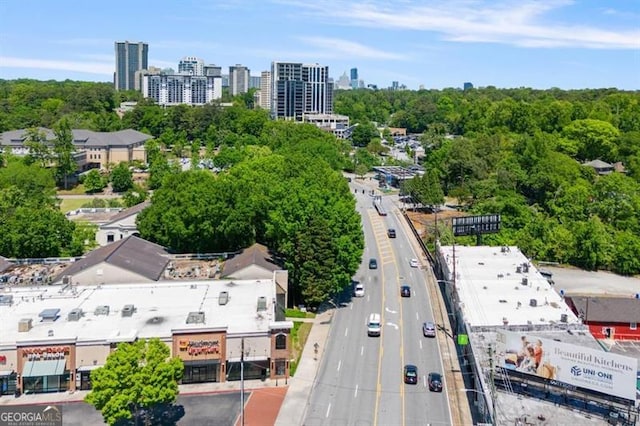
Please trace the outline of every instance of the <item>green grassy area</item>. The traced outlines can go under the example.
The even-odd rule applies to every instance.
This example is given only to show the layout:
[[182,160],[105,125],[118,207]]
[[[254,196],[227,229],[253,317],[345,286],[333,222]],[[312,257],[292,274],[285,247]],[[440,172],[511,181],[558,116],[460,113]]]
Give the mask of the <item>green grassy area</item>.
[[85,195],[85,188],[83,184],[78,184],[78,185],[68,190],[58,190],[58,195]]
[[89,196],[85,198],[69,199],[61,199],[60,210],[64,213],[69,212],[69,211],[78,209],[84,204],[91,202],[93,197]]
[[288,318],[315,318],[316,314],[309,312],[303,312],[296,308],[297,309],[286,309],[285,312],[285,316]]
[[291,338],[293,347],[292,354],[292,360],[290,367],[290,375],[294,376],[298,365],[305,345],[310,332],[313,325],[312,323],[296,322],[294,320],[294,326],[291,332]]

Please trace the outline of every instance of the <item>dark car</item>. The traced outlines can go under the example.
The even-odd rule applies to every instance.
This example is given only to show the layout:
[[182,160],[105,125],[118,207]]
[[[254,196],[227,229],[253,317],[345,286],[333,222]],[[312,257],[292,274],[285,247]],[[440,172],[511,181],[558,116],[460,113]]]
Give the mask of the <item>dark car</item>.
[[408,364],[404,366],[404,372],[403,374],[404,378],[404,382],[408,384],[417,384],[418,380],[417,366]]
[[439,373],[433,372],[432,372],[428,374],[428,382],[429,390],[435,392],[442,392],[442,377]]
[[410,297],[411,295],[411,290],[410,286],[406,285],[402,285],[400,290],[401,294],[401,297]]
[[422,329],[423,331],[423,335],[426,337],[436,337],[436,331],[435,324],[432,322],[424,322],[423,325]]
[[369,261],[369,269],[377,269],[377,260],[375,258],[371,258]]
[[396,233],[395,229],[391,228],[389,228],[387,233],[389,238],[396,238]]

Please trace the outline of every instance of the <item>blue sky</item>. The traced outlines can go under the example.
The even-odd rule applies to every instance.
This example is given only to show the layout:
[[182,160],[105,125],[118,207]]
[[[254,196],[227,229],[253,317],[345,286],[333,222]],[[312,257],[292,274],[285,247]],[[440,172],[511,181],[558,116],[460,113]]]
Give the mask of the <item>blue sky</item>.
[[0,78],[68,79],[94,81],[111,81],[115,65],[114,42],[127,40],[149,42],[149,65],[177,68],[177,63],[183,56],[196,56],[222,67],[225,74],[230,65],[241,64],[249,67],[253,76],[269,69],[272,60],[327,64],[334,80],[355,66],[364,82],[387,88],[395,80],[411,89],[457,87],[468,81],[477,86],[552,88],[573,89],[614,87],[627,90],[640,90],[640,0],[369,0],[356,2],[336,0],[183,0],[121,0],[99,1],[75,0],[0,0]]

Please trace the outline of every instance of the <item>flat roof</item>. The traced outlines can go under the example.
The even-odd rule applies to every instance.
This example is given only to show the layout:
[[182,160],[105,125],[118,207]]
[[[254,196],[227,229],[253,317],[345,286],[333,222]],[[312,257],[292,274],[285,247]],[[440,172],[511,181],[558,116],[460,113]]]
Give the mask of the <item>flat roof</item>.
[[[86,342],[114,342],[153,337],[170,338],[174,329],[183,329],[225,328],[229,334],[267,332],[275,321],[275,283],[271,280],[222,280],[212,281],[165,282],[137,284],[90,286],[59,286],[13,287],[3,293],[13,295],[12,306],[0,305],[0,348],[30,343],[67,340],[75,340],[79,343]],[[54,321],[41,320],[39,315],[43,310],[60,309],[60,316]],[[189,312],[205,312],[204,323],[186,324]],[[26,332],[18,332],[18,322],[23,319],[32,319],[32,329]],[[78,309],[83,310],[83,316],[77,321],[69,321],[68,312]],[[123,307],[129,304],[134,305],[136,311],[130,316],[122,316]],[[228,291],[229,301],[224,305],[218,305],[220,291]],[[109,305],[109,315],[95,315],[96,307]],[[258,297],[265,297],[267,310],[258,312]]]
[[[575,315],[546,279],[517,247],[467,246],[455,245],[455,280],[458,297],[465,321],[472,327],[491,327],[533,326],[537,328],[552,328],[557,325],[569,326],[582,324],[581,320]],[[440,259],[447,265],[442,268],[449,271],[449,280],[453,281],[454,246],[440,246]],[[528,272],[524,272],[523,264],[528,265]]]
[[566,295],[592,295],[596,296],[601,295],[611,296],[612,295],[633,297],[640,292],[640,278],[623,276],[605,271],[588,271],[570,267],[545,266],[539,267],[554,274],[552,278],[555,283],[555,288],[557,291],[564,290]]

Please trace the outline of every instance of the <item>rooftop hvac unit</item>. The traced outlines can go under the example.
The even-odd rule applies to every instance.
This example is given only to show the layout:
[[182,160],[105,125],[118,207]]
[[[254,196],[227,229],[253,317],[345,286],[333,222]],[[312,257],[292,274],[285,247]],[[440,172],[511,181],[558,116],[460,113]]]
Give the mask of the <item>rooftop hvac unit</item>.
[[99,305],[101,306],[97,306],[94,312],[94,315],[99,316],[99,315],[103,315],[108,316],[110,311],[110,307],[107,305]]
[[32,319],[30,318],[27,318],[19,320],[18,327],[18,332],[27,332],[31,330],[32,326]]
[[190,312],[188,315],[186,322],[188,324],[203,324],[205,321],[205,313],[201,311],[197,312]]
[[561,314],[560,318],[560,322],[565,323],[569,322],[568,321],[568,315],[563,313],[564,314]]
[[131,317],[136,310],[133,304],[128,304],[124,306],[121,312],[122,317]]
[[522,272],[522,268],[521,266],[517,266],[516,269],[516,273],[520,273]]
[[528,273],[529,271],[529,267],[528,263],[523,263],[522,268],[523,273]]
[[13,303],[13,295],[0,295],[0,305],[4,305],[11,306]]
[[263,311],[267,310],[267,302],[266,297],[260,297],[258,298],[257,307],[257,311]]
[[536,307],[537,305],[537,299],[530,299],[529,305],[532,307]]
[[227,291],[221,291],[219,294],[219,300],[218,298],[219,304],[220,305],[225,305],[227,304],[229,299],[229,295]]
[[528,285],[528,279],[527,277],[523,277],[521,281],[521,284],[524,286]]
[[78,308],[74,308],[76,309],[72,309],[68,314],[68,321],[79,321],[83,315],[83,313],[82,309]]
[[65,285],[71,284],[72,277],[69,275],[64,275],[62,279],[62,284]]

